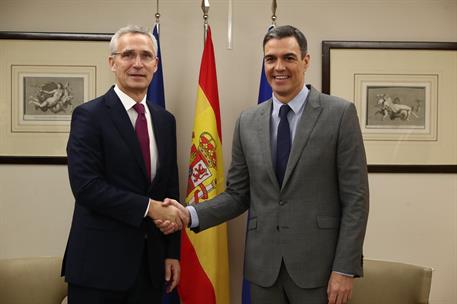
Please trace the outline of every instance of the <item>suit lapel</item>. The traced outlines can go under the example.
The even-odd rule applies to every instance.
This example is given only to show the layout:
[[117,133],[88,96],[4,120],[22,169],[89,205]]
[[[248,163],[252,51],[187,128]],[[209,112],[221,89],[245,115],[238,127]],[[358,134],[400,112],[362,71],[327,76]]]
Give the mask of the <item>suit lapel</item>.
[[315,89],[312,86],[308,95],[306,104],[302,115],[298,123],[287,166],[283,182],[283,186],[286,184],[292,172],[301,156],[316,123],[322,110],[320,103],[319,96],[320,93]]
[[140,146],[133,127],[129,117],[119,98],[112,87],[105,96],[105,100],[107,108],[113,122],[122,138],[125,142],[127,146],[132,152],[145,177],[147,178],[147,174]]
[[273,184],[279,185],[276,176],[272,161],[271,141],[270,130],[270,122],[272,107],[272,101],[271,99],[261,104],[260,106],[259,113],[255,122],[258,127],[258,131],[259,147],[263,153],[267,172]]

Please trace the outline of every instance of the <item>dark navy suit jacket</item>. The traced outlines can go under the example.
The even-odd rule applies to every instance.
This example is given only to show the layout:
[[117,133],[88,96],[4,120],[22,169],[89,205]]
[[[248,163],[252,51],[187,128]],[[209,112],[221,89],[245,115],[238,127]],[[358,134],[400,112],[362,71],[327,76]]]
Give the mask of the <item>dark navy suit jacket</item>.
[[71,129],[67,149],[70,184],[75,198],[75,208],[62,268],[66,281],[77,285],[110,290],[125,290],[133,286],[138,272],[145,244],[147,246],[149,270],[154,284],[160,288],[164,283],[164,258],[179,258],[180,246],[180,232],[165,236],[155,226],[149,218],[144,218],[149,199],[162,200],[167,197],[179,200],[179,192],[176,150],[176,124],[173,115],[161,108],[148,102],[153,124],[153,130],[158,149],[158,166],[155,178],[152,182],[148,178],[138,141],[134,129],[126,111],[112,87],[106,94],[76,108],[72,116]]

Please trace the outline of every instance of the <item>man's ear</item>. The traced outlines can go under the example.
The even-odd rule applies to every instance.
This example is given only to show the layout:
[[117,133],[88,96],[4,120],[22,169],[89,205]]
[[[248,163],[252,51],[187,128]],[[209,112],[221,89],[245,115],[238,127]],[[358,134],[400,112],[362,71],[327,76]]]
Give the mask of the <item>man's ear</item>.
[[302,61],[304,65],[304,70],[306,71],[309,66],[310,62],[310,55],[309,53],[305,53],[307,54],[303,57]]
[[112,72],[114,72],[116,70],[116,66],[115,61],[113,56],[109,56],[108,59],[108,63]]
[[155,73],[157,71],[159,62],[159,58],[157,56],[155,59],[155,63],[154,72],[152,73]]

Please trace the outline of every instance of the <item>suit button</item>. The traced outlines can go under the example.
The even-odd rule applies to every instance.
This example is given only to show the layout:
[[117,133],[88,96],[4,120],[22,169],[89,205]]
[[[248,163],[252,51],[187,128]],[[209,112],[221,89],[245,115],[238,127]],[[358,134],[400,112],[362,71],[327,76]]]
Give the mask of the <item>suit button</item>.
[[286,204],[286,202],[285,201],[281,201],[278,203],[282,206]]
[[276,226],[276,230],[279,231],[279,226]]

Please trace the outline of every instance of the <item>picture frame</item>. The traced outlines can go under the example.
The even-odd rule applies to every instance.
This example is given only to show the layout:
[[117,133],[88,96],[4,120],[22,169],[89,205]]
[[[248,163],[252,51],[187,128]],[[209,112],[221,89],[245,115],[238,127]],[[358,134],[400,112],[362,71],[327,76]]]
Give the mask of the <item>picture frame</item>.
[[354,102],[357,110],[367,156],[368,172],[391,173],[457,173],[457,137],[454,133],[457,129],[457,42],[416,42],[322,41],[322,92],[340,97]]
[[115,81],[108,65],[109,44],[112,34],[98,33],[56,33],[34,32],[0,32],[0,164],[66,164],[66,150],[72,112],[75,107],[106,92]]

